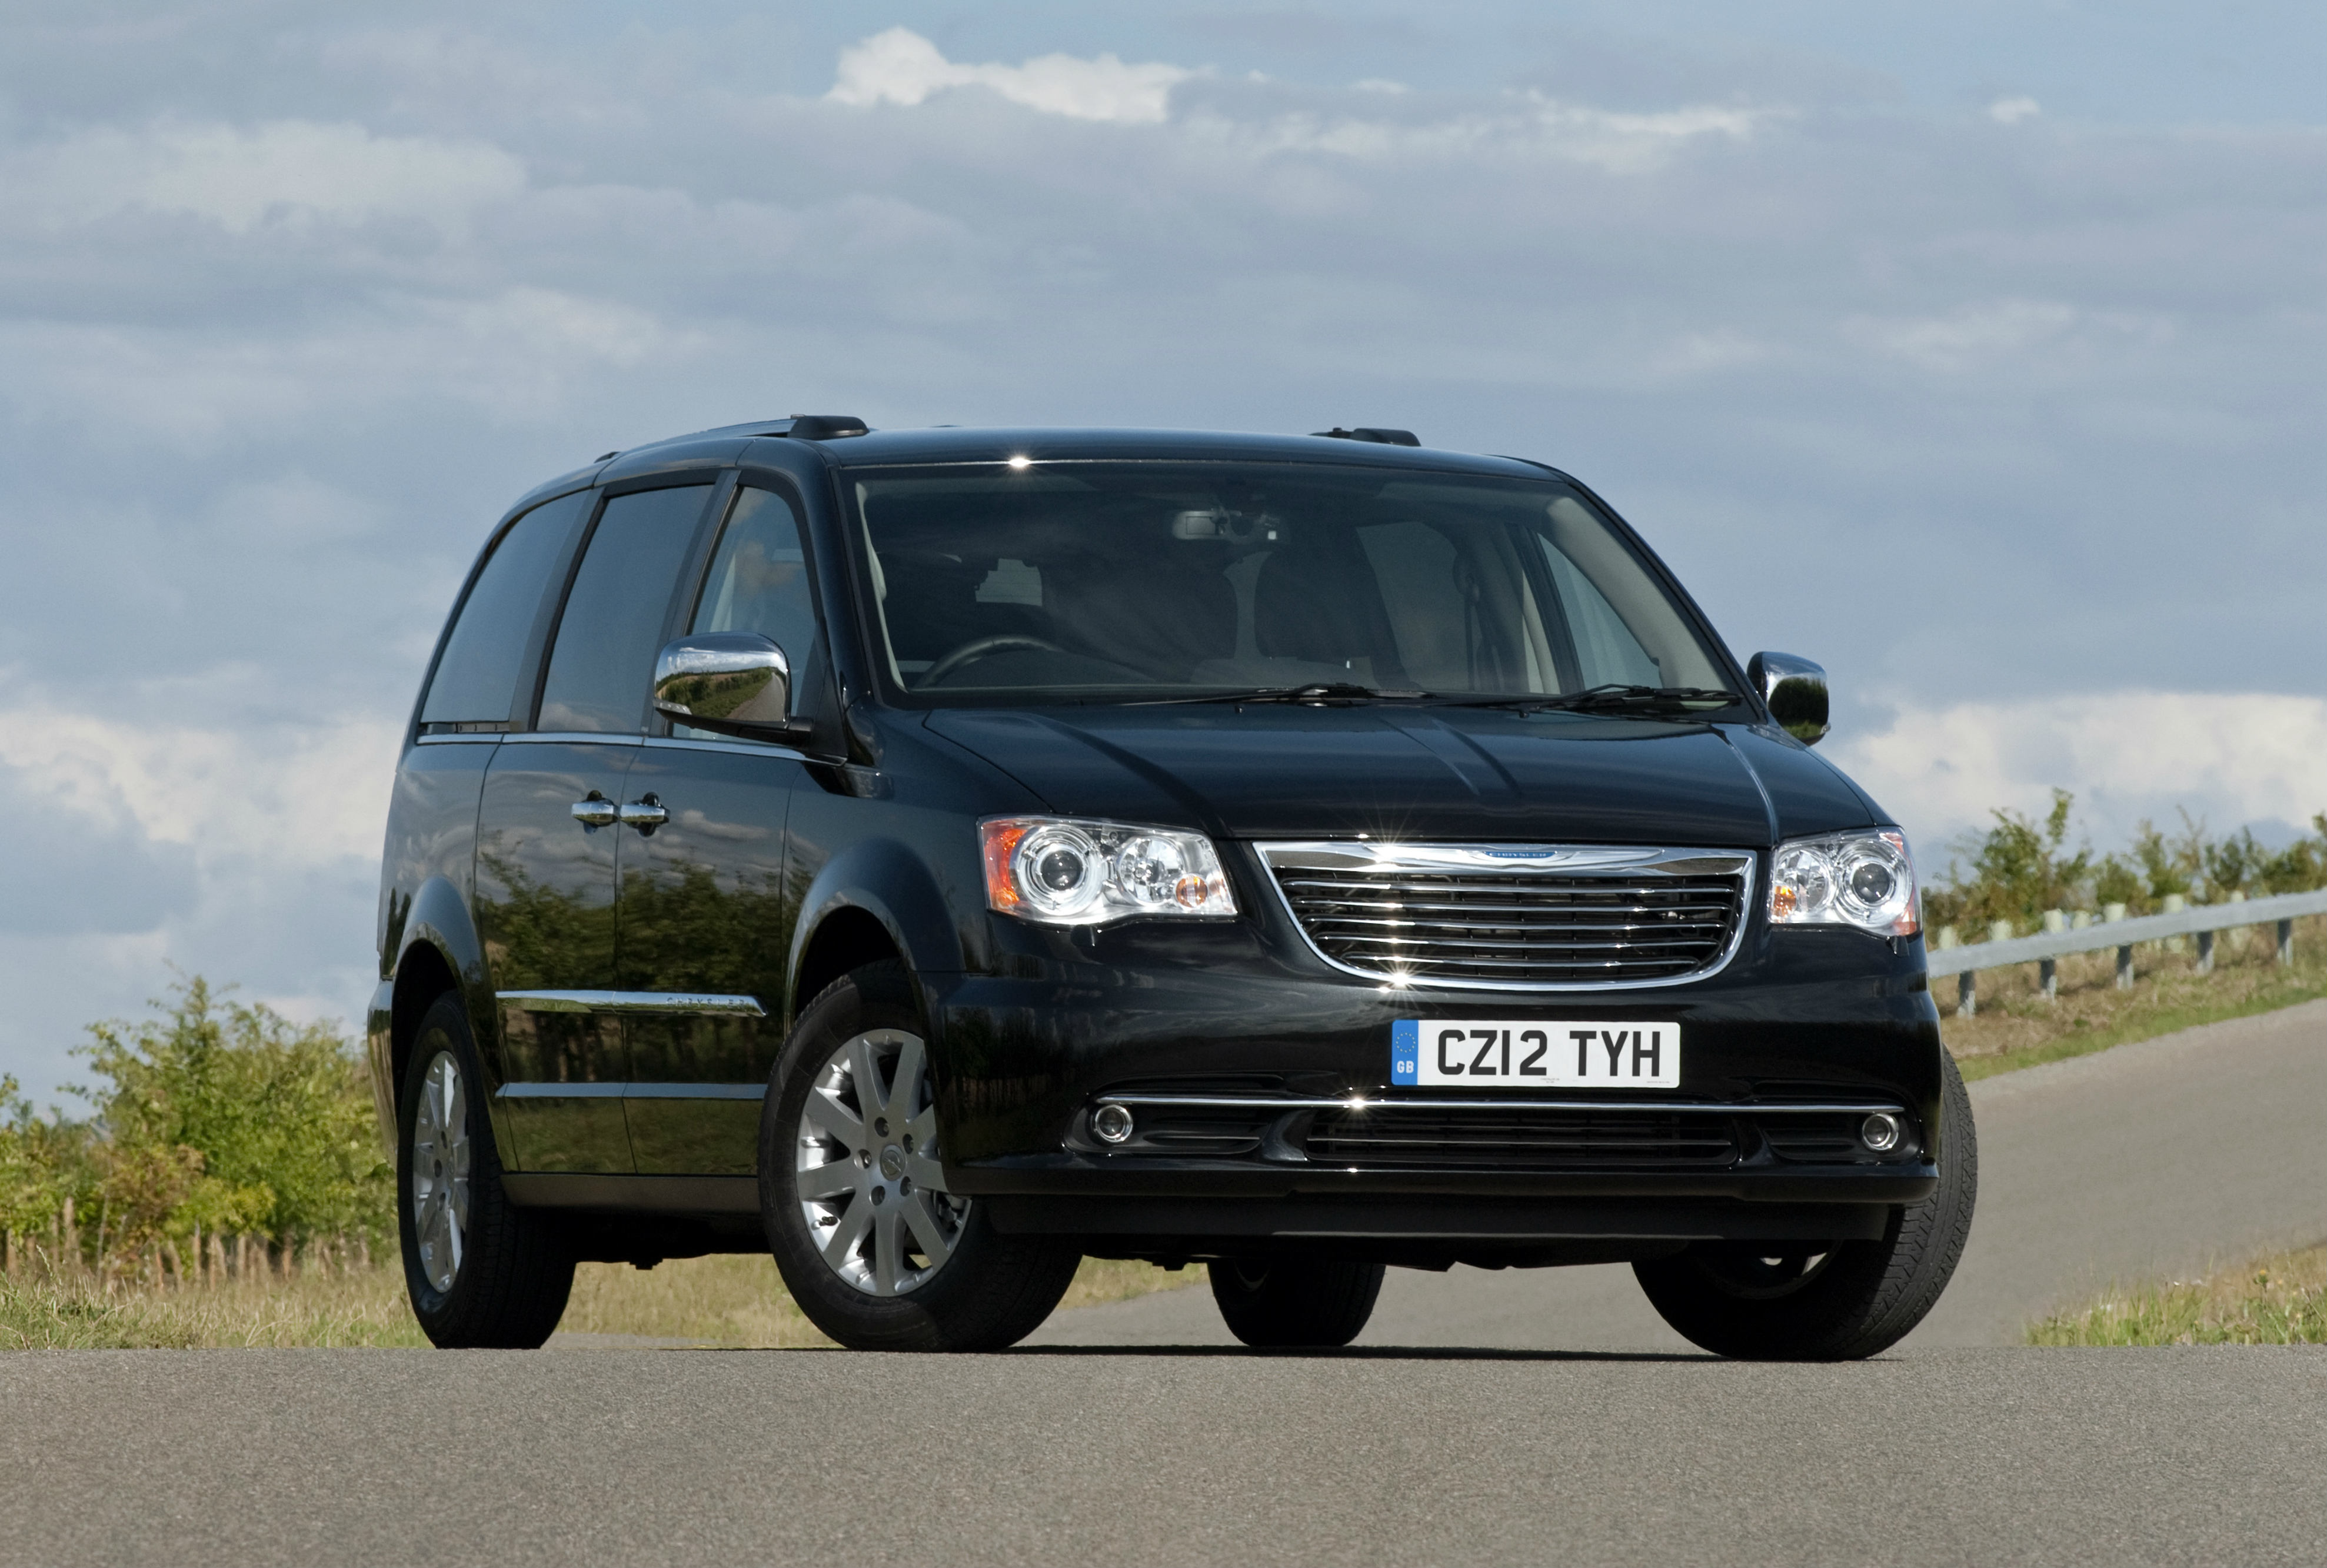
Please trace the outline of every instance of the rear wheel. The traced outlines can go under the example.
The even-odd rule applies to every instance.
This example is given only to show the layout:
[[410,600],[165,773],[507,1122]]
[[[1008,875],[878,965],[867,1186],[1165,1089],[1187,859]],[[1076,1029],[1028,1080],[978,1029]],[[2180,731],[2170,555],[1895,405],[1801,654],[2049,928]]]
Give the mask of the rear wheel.
[[1212,1292],[1226,1325],[1243,1343],[1258,1348],[1333,1348],[1348,1345],[1361,1331],[1374,1309],[1387,1270],[1382,1264],[1278,1255],[1254,1259],[1224,1259],[1208,1265]]
[[400,1241],[409,1298],[423,1331],[440,1348],[537,1348],[554,1331],[567,1302],[575,1272],[573,1255],[550,1218],[512,1206],[503,1190],[465,1011],[457,994],[447,993],[429,1007],[416,1033],[399,1097],[397,1180]]
[[1866,1358],[1889,1348],[1911,1331],[1938,1302],[1961,1255],[1975,1209],[1978,1176],[1976,1134],[1967,1093],[1952,1059],[1943,1053],[1943,1111],[1939,1191],[1925,1202],[1894,1210],[1883,1240],[1829,1243],[1699,1243],[1673,1256],[1633,1265],[1650,1302],[1675,1330],[1706,1350],[1739,1358],[1834,1360]]
[[827,989],[804,1010],[771,1076],[762,1122],[759,1175],[763,1224],[779,1269],[801,1311],[826,1334],[854,1349],[988,1350],[1013,1345],[1046,1319],[1072,1281],[1080,1254],[1039,1239],[997,1233],[981,1205],[947,1190],[924,1029],[906,972],[894,963],[860,967]]

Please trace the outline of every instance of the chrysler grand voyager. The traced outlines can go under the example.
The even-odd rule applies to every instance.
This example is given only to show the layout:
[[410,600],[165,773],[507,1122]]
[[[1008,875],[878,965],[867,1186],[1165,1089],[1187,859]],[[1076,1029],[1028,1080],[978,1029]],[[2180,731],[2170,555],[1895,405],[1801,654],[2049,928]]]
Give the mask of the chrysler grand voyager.
[[387,835],[369,1058],[397,1162],[403,1256],[415,1311],[440,1346],[537,1346],[557,1324],[577,1264],[770,1251],[802,1311],[845,1346],[964,1349],[1007,1346],[1042,1322],[1085,1255],[1204,1265],[1227,1327],[1251,1345],[1344,1345],[1364,1327],[1386,1269],[1629,1263],[1656,1311],[1695,1343],[1727,1356],[1868,1356],[1913,1328],[1943,1289],[1969,1228],[1977,1171],[1971,1116],[1929,994],[1910,847],[1884,811],[1811,748],[1827,725],[1823,671],[1774,652],[1740,665],[1668,568],[1591,490],[1542,463],[1422,449],[1404,432],[1361,428],[1301,437],[1076,430],[874,431],[828,415],[738,425],[613,454],[528,494],[493,529],[438,642],[406,737]]

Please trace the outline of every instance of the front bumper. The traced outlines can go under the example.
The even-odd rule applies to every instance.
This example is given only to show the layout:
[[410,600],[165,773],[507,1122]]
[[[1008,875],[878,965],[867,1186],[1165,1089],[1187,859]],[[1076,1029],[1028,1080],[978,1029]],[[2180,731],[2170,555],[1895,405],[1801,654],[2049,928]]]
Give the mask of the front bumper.
[[[1154,925],[1034,940],[995,974],[926,977],[950,1188],[991,1200],[998,1225],[1088,1237],[1231,1235],[1258,1224],[1276,1235],[1467,1235],[1571,1239],[1589,1237],[1850,1236],[1935,1191],[1940,1147],[1940,1043],[1918,947],[1847,932],[1759,932],[1718,976],[1659,990],[1521,995],[1388,988],[1349,980],[1232,925],[1198,929]],[[1670,1092],[1476,1097],[1389,1084],[1391,1022],[1415,1017],[1673,1022],[1686,1040],[1681,1085]],[[1865,1148],[1853,1130],[1875,1110],[1896,1115],[1904,1136],[1888,1152]],[[1110,1102],[1134,1111],[1137,1133],[1120,1145],[1097,1137],[1091,1113]]]

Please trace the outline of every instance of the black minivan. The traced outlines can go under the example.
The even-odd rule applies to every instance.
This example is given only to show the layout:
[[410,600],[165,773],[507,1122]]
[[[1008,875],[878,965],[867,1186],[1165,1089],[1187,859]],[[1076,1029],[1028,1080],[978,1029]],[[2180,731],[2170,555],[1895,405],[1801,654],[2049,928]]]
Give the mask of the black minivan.
[[969,1349],[1009,1346],[1043,1321],[1085,1255],[1205,1265],[1226,1325],[1254,1346],[1340,1346],[1363,1329],[1386,1269],[1629,1263],[1662,1317],[1696,1344],[1733,1357],[1860,1358],[1893,1344],[1938,1299],[1968,1233],[1977,1181],[1972,1118],[1929,995],[1912,863],[1899,826],[1811,747],[1827,723],[1824,673],[1777,653],[1739,665],[1664,565],[1589,489],[1539,462],[1424,450],[1399,430],[1288,437],[1104,430],[870,430],[845,416],[797,416],[703,433],[607,457],[527,495],[494,529],[439,641],[406,739],[387,834],[368,1050],[397,1161],[403,1255],[415,1311],[440,1346],[537,1346],[559,1321],[576,1264],[770,1250],[803,1311],[852,1348]]

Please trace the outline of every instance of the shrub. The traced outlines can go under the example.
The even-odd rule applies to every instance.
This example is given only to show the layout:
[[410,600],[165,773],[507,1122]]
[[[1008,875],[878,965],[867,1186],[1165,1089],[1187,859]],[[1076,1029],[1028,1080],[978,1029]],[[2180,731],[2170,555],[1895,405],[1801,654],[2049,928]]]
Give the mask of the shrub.
[[1978,930],[1994,919],[2010,920],[2017,931],[2032,929],[2046,910],[2093,910],[2121,902],[2134,914],[2154,912],[2171,893],[2215,901],[2234,891],[2255,897],[2327,886],[2327,811],[2313,817],[2313,835],[2275,853],[2265,850],[2247,827],[2220,839],[2209,839],[2203,823],[2181,811],[2182,832],[2171,836],[2144,819],[2127,850],[2096,858],[2089,845],[2066,853],[2074,800],[2069,791],[2054,789],[2051,807],[2042,824],[2007,808],[1993,811],[1994,826],[1959,845],[1944,875],[1931,879],[1923,892],[1924,920],[1932,928],[1953,924]]
[[9,1231],[12,1259],[26,1239],[39,1239],[61,1264],[139,1265],[201,1234],[251,1236],[277,1249],[340,1236],[359,1238],[367,1248],[388,1238],[392,1219],[392,1173],[377,1143],[371,1097],[360,1054],[333,1022],[295,1024],[266,1006],[225,1001],[201,975],[182,980],[146,1021],[93,1023],[81,1048],[99,1084],[72,1090],[98,1110],[89,1122],[36,1115],[11,1080],[0,1080],[0,1224]]

